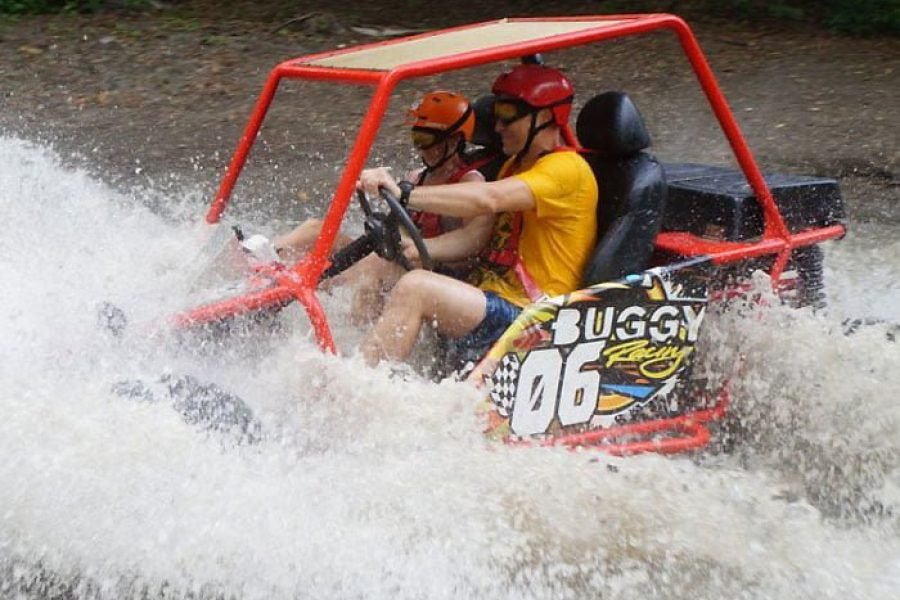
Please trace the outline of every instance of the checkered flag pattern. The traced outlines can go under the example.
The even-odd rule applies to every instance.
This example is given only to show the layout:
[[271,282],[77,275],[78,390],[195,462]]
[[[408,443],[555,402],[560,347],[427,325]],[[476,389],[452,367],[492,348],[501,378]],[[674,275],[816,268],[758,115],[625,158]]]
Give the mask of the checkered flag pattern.
[[489,379],[491,386],[490,398],[496,406],[500,414],[505,417],[509,417],[516,393],[516,386],[520,365],[519,357],[514,353],[505,354]]

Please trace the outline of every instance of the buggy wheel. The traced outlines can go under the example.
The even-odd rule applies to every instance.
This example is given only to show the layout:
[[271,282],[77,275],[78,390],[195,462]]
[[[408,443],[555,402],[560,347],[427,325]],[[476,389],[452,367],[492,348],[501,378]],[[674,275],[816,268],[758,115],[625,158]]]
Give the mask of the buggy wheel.
[[816,309],[825,308],[825,299],[823,271],[824,254],[820,246],[812,245],[794,249],[787,270],[793,272],[792,284],[788,289],[784,296],[789,303],[796,307],[809,306]]

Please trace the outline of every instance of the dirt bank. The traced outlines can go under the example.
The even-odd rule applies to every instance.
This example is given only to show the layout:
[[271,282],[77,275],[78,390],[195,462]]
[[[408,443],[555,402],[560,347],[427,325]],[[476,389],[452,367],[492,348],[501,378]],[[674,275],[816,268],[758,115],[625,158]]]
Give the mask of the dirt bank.
[[[73,161],[89,167],[115,185],[182,186],[186,180],[211,195],[270,68],[284,59],[341,45],[372,41],[383,27],[435,26],[522,12],[518,2],[498,3],[480,13],[411,15],[409,1],[351,6],[341,13],[313,10],[248,14],[232,6],[226,13],[209,9],[188,13],[168,10],[146,13],[31,17],[0,22],[0,131],[50,143]],[[747,27],[717,23],[695,24],[696,33],[753,149],[764,168],[840,176],[854,217],[900,220],[900,113],[895,109],[900,92],[900,39],[853,39],[819,31]],[[666,158],[726,162],[729,154],[674,40],[667,34],[656,34],[630,42],[598,44],[588,49],[551,55],[550,60],[571,73],[584,101],[590,94],[612,88],[626,89],[637,99],[654,132],[657,152]],[[319,86],[301,93],[284,93],[291,106],[274,122],[293,126],[292,134],[266,133],[267,145],[258,152],[260,192],[274,194],[279,211],[290,206],[300,187],[316,190],[334,180],[333,168],[341,162],[347,137],[365,109],[365,94],[355,87],[336,92]],[[474,95],[485,92],[495,69],[457,72],[440,83]],[[403,152],[404,139],[398,135],[380,153]],[[584,13],[586,7],[567,2],[565,12]],[[384,129],[392,135],[401,128],[395,117]],[[397,92],[400,100],[411,98],[416,89]],[[305,172],[304,183],[295,181],[297,171]]]

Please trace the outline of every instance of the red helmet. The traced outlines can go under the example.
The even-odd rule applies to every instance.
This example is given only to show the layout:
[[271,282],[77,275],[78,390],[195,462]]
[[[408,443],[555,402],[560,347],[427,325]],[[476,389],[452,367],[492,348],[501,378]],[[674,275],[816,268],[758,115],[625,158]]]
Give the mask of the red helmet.
[[409,123],[414,129],[425,133],[432,132],[435,136],[435,140],[439,141],[458,131],[462,134],[465,141],[471,140],[475,127],[475,117],[473,109],[465,96],[457,93],[445,91],[434,91],[424,95],[419,102],[409,110]]
[[555,124],[560,126],[567,124],[570,116],[574,92],[571,82],[558,70],[538,64],[521,64],[496,78],[491,91],[500,98],[511,98],[525,103],[534,108],[551,108]]

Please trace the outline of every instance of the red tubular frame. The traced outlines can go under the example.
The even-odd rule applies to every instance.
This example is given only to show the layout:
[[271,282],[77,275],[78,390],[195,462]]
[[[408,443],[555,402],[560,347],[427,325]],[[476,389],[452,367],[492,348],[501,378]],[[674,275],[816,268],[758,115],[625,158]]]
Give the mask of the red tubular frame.
[[[574,434],[558,436],[541,442],[543,446],[563,446],[574,449],[579,448],[595,449],[617,456],[633,455],[650,452],[672,454],[701,449],[709,442],[710,436],[706,423],[720,419],[725,415],[730,399],[730,383],[726,382],[720,390],[715,404],[712,408],[690,412],[676,417],[639,422]],[[670,434],[675,432],[679,435],[654,437],[658,434]]]
[[[693,411],[675,417],[638,422],[576,433],[558,435],[535,442],[528,440],[507,440],[508,445],[529,447],[533,446],[550,447],[562,446],[572,450],[584,449],[595,450],[618,456],[625,456],[651,452],[665,454],[673,454],[702,449],[709,441],[711,436],[706,424],[725,416],[730,400],[730,390],[731,384],[729,378],[721,387],[716,397],[716,402],[711,408]],[[678,435],[659,435],[674,433]]]
[[[237,314],[270,302],[286,302],[295,297],[304,306],[313,324],[319,344],[325,350],[335,352],[335,346],[325,315],[315,295],[315,289],[323,271],[328,265],[328,256],[353,193],[355,183],[370,151],[393,90],[403,80],[602,41],[666,29],[674,31],[746,178],[760,202],[765,218],[764,237],[757,243],[713,243],[687,234],[665,233],[660,236],[658,247],[684,256],[709,255],[715,263],[725,263],[770,254],[777,254],[770,273],[774,282],[778,282],[794,247],[843,236],[845,227],[838,225],[792,235],[785,224],[772,195],[692,31],[682,19],[668,14],[509,19],[514,22],[543,21],[594,21],[598,27],[404,64],[390,71],[321,67],[310,63],[323,58],[405,41],[393,40],[293,59],[277,65],[267,80],[206,218],[209,223],[217,223],[226,207],[238,177],[242,170],[281,80],[287,78],[375,86],[375,91],[325,217],[319,238],[308,257],[278,277],[277,288],[246,297],[200,308],[179,318],[186,322],[221,315]],[[411,37],[422,38],[440,33],[480,27],[494,22],[485,22]],[[567,137],[574,139],[569,129]]]

